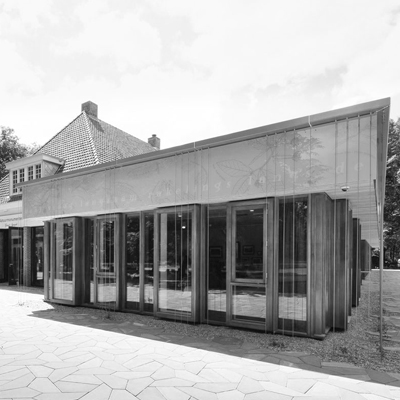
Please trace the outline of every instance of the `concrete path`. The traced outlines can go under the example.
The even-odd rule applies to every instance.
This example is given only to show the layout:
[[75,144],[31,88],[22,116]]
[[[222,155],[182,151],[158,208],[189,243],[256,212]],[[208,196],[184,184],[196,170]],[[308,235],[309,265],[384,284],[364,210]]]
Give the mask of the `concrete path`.
[[264,351],[249,343],[222,337],[211,340],[164,334],[137,323],[92,319],[90,314],[63,313],[55,312],[44,303],[44,310],[36,311],[29,309],[29,302],[40,300],[41,294],[23,293],[0,288],[1,313],[0,318],[0,399],[19,399],[62,400],[66,399],[103,400],[125,399],[156,400],[160,399],[175,400],[255,400],[259,399],[300,400],[324,399],[375,400],[400,399],[400,374],[383,373],[364,369],[348,364],[331,362],[321,363],[317,357],[301,353]]

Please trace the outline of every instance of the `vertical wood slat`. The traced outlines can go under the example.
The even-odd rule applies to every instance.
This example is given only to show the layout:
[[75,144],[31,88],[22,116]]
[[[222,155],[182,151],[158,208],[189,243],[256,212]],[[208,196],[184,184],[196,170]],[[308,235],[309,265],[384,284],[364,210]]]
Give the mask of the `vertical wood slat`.
[[353,222],[352,211],[349,206],[347,223],[348,233],[347,240],[346,240],[348,248],[348,253],[347,251],[349,267],[348,271],[349,275],[348,282],[348,298],[347,296],[348,302],[347,301],[348,309],[348,316],[351,316],[352,308],[352,293],[353,271],[354,268],[353,263]]
[[45,221],[44,224],[44,261],[43,271],[44,277],[43,275],[44,285],[44,299],[48,301],[50,299],[49,294],[49,281],[50,259],[50,251],[51,231],[50,222]]
[[192,306],[193,320],[195,323],[200,321],[200,268],[205,266],[200,264],[201,256],[201,249],[205,250],[204,249],[204,243],[202,247],[197,244],[201,243],[201,228],[200,223],[201,219],[200,206],[194,205],[192,213],[192,241],[191,245],[193,254],[191,267],[192,271],[191,283],[193,288],[192,295]]
[[266,250],[267,253],[265,270],[267,273],[268,278],[266,280],[266,326],[265,324],[266,331],[271,332],[274,330],[274,323],[273,319],[276,297],[274,290],[275,284],[275,263],[274,265],[275,257],[275,239],[275,216],[276,212],[275,206],[276,202],[274,198],[267,198],[267,212],[266,221],[267,225],[266,230],[267,245]]
[[310,319],[310,336],[317,338],[323,338],[328,330],[331,326],[331,317],[329,313],[330,308],[329,299],[329,274],[333,266],[332,242],[333,228],[331,224],[332,202],[325,193],[311,194],[310,214],[311,247],[310,256],[310,289],[308,295],[308,300],[311,306]]
[[361,229],[360,220],[354,217],[353,222],[353,234],[352,241],[353,241],[352,252],[352,306],[355,307],[359,305],[360,289],[361,281],[360,276],[361,266]]
[[344,199],[334,200],[334,229],[334,249],[333,249],[335,261],[334,267],[332,271],[332,283],[331,287],[333,312],[333,319],[332,323],[333,329],[346,330],[348,325],[348,306],[349,301],[348,297],[350,272],[349,257],[349,244],[348,235],[349,229],[348,225],[349,207],[349,201]]

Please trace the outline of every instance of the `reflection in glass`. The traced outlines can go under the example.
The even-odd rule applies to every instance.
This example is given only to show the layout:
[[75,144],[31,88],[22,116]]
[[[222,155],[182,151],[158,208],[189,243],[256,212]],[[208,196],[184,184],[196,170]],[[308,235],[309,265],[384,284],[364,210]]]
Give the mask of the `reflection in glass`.
[[140,306],[140,232],[140,219],[138,214],[134,216],[128,216],[126,219],[126,303],[126,307],[133,310],[139,310]]
[[279,268],[278,287],[279,297],[278,308],[279,312],[278,329],[287,330],[302,332],[306,332],[307,310],[307,201],[306,197],[301,199],[281,199],[279,205]]
[[115,277],[103,276],[97,276],[97,303],[115,303],[116,299],[116,281]]
[[23,285],[23,232],[22,228],[10,228],[11,242],[10,264],[9,273],[9,284],[12,285],[18,284]]
[[94,303],[94,221],[89,218],[86,222],[86,232],[87,230],[86,239],[86,245],[87,253],[85,267],[85,285],[84,302],[92,304]]
[[151,312],[153,311],[154,297],[154,214],[145,214],[145,232],[144,245],[145,249],[144,260],[144,311]]
[[226,218],[226,208],[222,209],[210,209],[208,215],[208,297],[207,318],[211,320],[224,322],[226,319],[226,249],[226,227],[227,223]]
[[192,256],[192,217],[190,212],[184,211],[178,212],[164,213],[160,214],[160,230],[159,269],[159,304],[158,306],[160,311],[175,311],[191,313],[191,300],[192,286],[191,279],[192,264],[191,260]]
[[100,249],[100,254],[99,273],[115,273],[114,250],[114,220],[100,220],[100,237],[99,241]]
[[236,237],[235,276],[236,279],[240,279],[263,280],[263,254],[264,248],[263,243],[264,233],[264,207],[259,208],[251,208],[244,210],[236,210]]
[[116,303],[116,289],[115,266],[115,220],[110,218],[110,219],[98,220],[99,232],[99,260],[97,274],[97,303]]
[[43,287],[44,283],[43,278],[43,274],[44,270],[43,265],[43,247],[44,227],[36,227],[32,229],[32,236],[33,240],[32,247],[32,286],[38,286]]
[[55,243],[56,247],[56,258],[54,282],[54,298],[57,299],[68,300],[72,301],[73,297],[72,287],[73,281],[73,222],[58,222],[56,225],[56,239]]
[[258,322],[265,322],[266,314],[266,290],[264,286],[260,287],[246,286],[238,286],[234,285],[233,288],[232,300],[233,308],[232,317],[235,319]]

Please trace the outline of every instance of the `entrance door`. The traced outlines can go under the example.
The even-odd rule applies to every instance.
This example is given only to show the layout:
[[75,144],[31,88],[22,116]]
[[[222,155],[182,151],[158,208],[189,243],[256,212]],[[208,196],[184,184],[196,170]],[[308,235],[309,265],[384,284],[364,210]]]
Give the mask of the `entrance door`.
[[9,285],[13,285],[18,284],[23,285],[23,228],[10,228],[10,245],[9,274],[8,272]]
[[272,322],[271,318],[272,312],[272,287],[269,283],[273,270],[273,247],[269,255],[268,237],[272,238],[272,232],[273,226],[272,215],[268,219],[268,205],[264,202],[244,203],[232,207],[232,232],[231,255],[230,288],[229,317],[228,322],[232,325],[256,328],[266,330],[272,330]]
[[198,239],[196,225],[198,208],[191,206],[184,206],[177,208],[157,211],[157,230],[156,239],[157,270],[156,275],[157,281],[157,315],[166,317],[191,321],[196,319],[198,314],[197,289],[198,281],[196,263],[198,251],[194,245]]

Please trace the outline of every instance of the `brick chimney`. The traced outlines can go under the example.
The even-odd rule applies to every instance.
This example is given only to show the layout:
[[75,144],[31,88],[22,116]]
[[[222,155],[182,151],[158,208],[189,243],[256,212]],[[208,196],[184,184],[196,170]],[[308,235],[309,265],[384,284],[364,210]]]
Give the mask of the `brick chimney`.
[[88,102],[83,103],[81,107],[81,111],[85,111],[88,114],[97,118],[98,116],[98,105],[90,101],[86,101]]
[[151,138],[148,139],[148,143],[154,148],[158,150],[160,150],[160,138],[158,138],[156,134],[153,134]]

